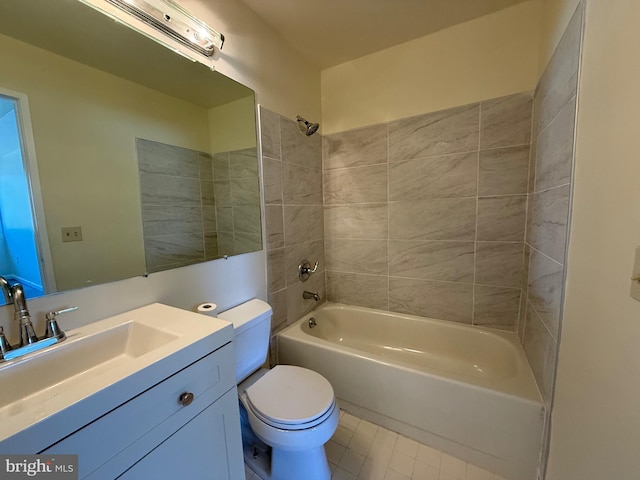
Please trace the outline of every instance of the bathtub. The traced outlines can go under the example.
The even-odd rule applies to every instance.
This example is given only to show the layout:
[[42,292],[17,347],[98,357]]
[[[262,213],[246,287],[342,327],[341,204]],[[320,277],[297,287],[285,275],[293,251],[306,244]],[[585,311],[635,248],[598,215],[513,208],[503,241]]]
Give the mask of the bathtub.
[[326,303],[276,335],[279,363],[303,366],[319,372],[332,383],[341,407],[354,414],[512,479],[536,480],[543,426],[544,407],[532,373],[516,334],[419,317],[339,304]]

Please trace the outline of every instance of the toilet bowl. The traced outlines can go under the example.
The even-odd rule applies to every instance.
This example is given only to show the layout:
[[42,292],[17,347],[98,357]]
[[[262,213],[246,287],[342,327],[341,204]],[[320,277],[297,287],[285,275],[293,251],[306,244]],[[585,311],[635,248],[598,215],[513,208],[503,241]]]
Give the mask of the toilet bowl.
[[331,475],[323,445],[332,437],[338,425],[339,411],[331,384],[318,373],[304,368],[288,365],[277,365],[271,370],[260,368],[264,362],[269,344],[271,309],[266,303],[259,300],[252,300],[218,315],[222,319],[234,323],[234,341],[236,353],[236,376],[241,413],[248,419],[250,431],[243,424],[243,444],[246,450],[245,458],[252,468],[251,460],[259,456],[257,452],[266,445],[270,450],[266,468],[262,468],[264,462],[255,464],[257,473],[265,479],[274,480],[329,480]]

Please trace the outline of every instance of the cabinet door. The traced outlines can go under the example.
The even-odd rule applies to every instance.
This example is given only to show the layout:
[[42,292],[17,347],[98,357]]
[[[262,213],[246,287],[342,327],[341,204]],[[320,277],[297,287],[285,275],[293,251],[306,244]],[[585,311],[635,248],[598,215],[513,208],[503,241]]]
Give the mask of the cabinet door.
[[174,479],[183,478],[195,480],[232,480],[245,479],[244,474],[238,405],[237,390],[233,389],[204,410],[144,457],[118,478],[122,480],[163,479]]

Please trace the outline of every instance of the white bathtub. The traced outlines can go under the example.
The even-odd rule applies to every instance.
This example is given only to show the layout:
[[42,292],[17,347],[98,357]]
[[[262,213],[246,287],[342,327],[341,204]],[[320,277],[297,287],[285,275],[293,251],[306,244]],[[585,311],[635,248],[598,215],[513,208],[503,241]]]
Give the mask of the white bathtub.
[[[485,329],[408,315],[385,312],[359,307],[326,303],[277,335],[279,363],[303,366],[319,372],[331,382],[342,407],[353,413],[512,479],[535,480],[538,466],[544,414],[542,402],[524,352],[515,333]],[[313,317],[317,326],[310,328],[309,321]]]

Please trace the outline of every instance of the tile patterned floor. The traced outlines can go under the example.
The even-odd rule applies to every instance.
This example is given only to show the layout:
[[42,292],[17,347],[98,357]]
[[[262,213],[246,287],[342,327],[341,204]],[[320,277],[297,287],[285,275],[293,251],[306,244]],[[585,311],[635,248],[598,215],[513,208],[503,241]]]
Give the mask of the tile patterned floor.
[[[507,480],[466,462],[349,414],[341,411],[339,426],[331,440],[325,446],[332,472],[332,480]],[[260,480],[259,476],[245,466],[246,480]]]

